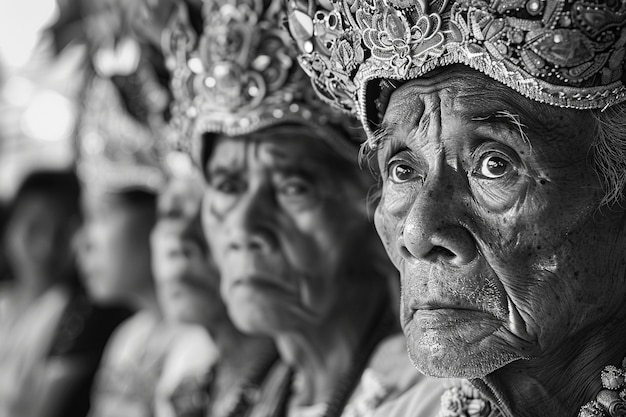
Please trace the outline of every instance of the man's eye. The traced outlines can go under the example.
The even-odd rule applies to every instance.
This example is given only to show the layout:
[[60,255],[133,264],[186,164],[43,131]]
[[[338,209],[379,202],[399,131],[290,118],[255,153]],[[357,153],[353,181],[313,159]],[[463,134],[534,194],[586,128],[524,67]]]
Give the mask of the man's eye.
[[181,217],[183,213],[181,209],[176,207],[164,207],[162,208],[158,208],[157,213],[157,218],[161,220],[162,219],[176,219]]
[[490,152],[481,157],[477,165],[475,172],[476,175],[485,179],[497,179],[505,176],[515,169],[513,165],[505,155],[495,152]]
[[392,161],[389,166],[388,171],[390,179],[395,183],[403,183],[411,180],[417,176],[417,171],[403,161]]
[[311,187],[306,183],[302,181],[291,181],[282,186],[280,190],[281,194],[288,196],[297,196],[307,194],[310,190]]
[[217,180],[212,182],[212,187],[216,190],[221,193],[228,194],[235,194],[239,193],[243,190],[244,186],[241,182],[233,179],[224,179],[222,180]]

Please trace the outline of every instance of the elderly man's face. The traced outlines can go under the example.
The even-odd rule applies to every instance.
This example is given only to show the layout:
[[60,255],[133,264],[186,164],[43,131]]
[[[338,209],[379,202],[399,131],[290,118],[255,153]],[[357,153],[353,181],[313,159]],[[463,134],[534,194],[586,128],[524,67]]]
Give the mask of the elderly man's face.
[[377,229],[395,266],[401,271],[402,291],[401,317],[413,362],[425,373],[439,376],[480,377],[516,359],[553,354],[595,323],[608,319],[623,303],[624,287],[622,224],[623,211],[598,210],[600,186],[591,165],[592,121],[589,113],[549,108],[521,97],[505,87],[473,71],[455,69],[428,79],[407,82],[392,94],[383,121],[380,146],[377,156],[382,179],[382,197],[375,215]]
[[313,136],[310,128],[284,125],[243,137],[218,139],[206,164],[205,172],[208,182],[203,209],[203,220],[207,236],[222,277],[221,291],[232,319],[243,331],[274,336],[278,332],[295,330],[322,322],[330,317],[333,309],[341,302],[344,287],[344,255],[356,238],[355,233],[367,226],[364,191],[358,199],[349,185],[346,172],[358,172],[357,165],[338,159],[322,140]]

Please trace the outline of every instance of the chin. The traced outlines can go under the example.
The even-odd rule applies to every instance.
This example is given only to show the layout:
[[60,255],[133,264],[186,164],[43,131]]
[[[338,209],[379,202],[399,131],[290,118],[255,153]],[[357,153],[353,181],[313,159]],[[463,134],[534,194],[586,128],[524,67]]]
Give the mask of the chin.
[[110,288],[104,285],[99,285],[92,283],[87,283],[85,286],[88,294],[90,298],[99,303],[107,304],[124,302],[126,301],[125,297],[113,288]]
[[228,313],[234,325],[241,331],[248,334],[261,336],[274,337],[294,326],[290,326],[289,319],[290,316],[277,305],[272,303],[256,302],[252,300],[240,300],[228,305]]
[[194,324],[200,324],[202,321],[200,315],[191,307],[183,304],[181,305],[174,305],[169,307],[165,309],[167,315],[169,319],[176,322]]
[[241,285],[224,294],[224,300],[229,315],[234,325],[241,331],[245,333],[273,337],[279,334],[300,327],[296,320],[297,314],[294,314],[294,301],[289,293],[267,289],[262,286],[246,285]]
[[453,322],[443,326],[433,327],[413,319],[404,328],[410,360],[418,370],[428,376],[442,378],[462,378],[466,379],[481,378],[510,363],[522,358],[508,350],[505,342],[499,335],[498,323],[491,322],[459,323]]
[[274,337],[287,330],[288,327],[282,318],[277,319],[276,312],[265,308],[256,309],[252,306],[246,306],[248,307],[233,313],[229,311],[230,317],[236,327],[241,331],[248,334],[261,336]]

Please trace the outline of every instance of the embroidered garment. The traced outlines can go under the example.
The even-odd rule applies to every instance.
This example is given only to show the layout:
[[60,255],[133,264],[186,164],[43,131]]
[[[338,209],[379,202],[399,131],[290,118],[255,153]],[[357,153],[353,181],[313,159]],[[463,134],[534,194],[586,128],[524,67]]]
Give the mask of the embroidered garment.
[[129,315],[126,309],[95,307],[83,293],[74,293],[62,287],[54,287],[44,293],[25,311],[14,303],[15,293],[10,287],[0,291],[0,417],[19,417],[36,415],[48,405],[43,403],[47,389],[45,374],[50,366],[61,367],[75,361],[80,361],[80,374],[73,374],[72,386],[67,387],[67,398],[55,400],[58,410],[45,409],[47,417],[83,417],[89,408],[89,390],[106,342],[117,325]]
[[203,417],[208,404],[208,388],[212,380],[212,368],[217,363],[219,355],[213,341],[204,328],[197,326],[185,326],[184,334],[176,340],[166,358],[156,389],[155,417]]
[[70,301],[69,293],[59,288],[54,288],[41,295],[36,302],[21,314],[12,314],[13,308],[10,304],[10,299],[4,299],[4,313],[0,320],[0,336],[2,341],[0,345],[0,416],[5,417],[27,416],[33,414],[39,406],[35,400],[38,394],[44,389],[40,375],[43,370],[48,351],[51,349],[55,334],[64,312]]
[[168,353],[179,336],[179,329],[166,323],[153,313],[143,311],[137,313],[123,324],[115,333],[107,346],[104,358],[97,375],[96,384],[92,393],[92,407],[89,417],[150,417],[154,415],[155,390]]
[[[412,393],[411,417],[436,417],[440,410],[440,398],[444,390],[443,381],[426,377],[415,369],[409,361],[406,350],[406,341],[403,335],[397,334],[385,339],[377,346],[360,378],[347,403],[338,415],[344,417],[391,417],[390,411],[395,410],[394,405],[404,393]],[[289,392],[292,379],[292,374],[287,365],[280,361],[272,370],[259,395],[259,400],[249,417],[321,417],[327,415],[327,404],[318,404],[295,411],[295,415],[287,415],[286,408],[287,399],[285,394]]]

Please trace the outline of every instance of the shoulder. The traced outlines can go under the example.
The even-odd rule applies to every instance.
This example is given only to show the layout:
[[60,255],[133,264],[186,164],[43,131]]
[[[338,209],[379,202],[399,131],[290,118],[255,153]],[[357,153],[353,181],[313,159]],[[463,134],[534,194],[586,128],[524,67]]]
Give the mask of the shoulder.
[[171,346],[169,351],[166,356],[162,373],[160,377],[159,385],[161,389],[172,390],[185,380],[202,378],[208,374],[219,358],[219,353],[213,341],[204,328],[192,326],[186,326],[179,330],[178,336]]
[[119,308],[99,307],[92,304],[84,294],[75,294],[69,303],[61,319],[55,340],[50,351],[50,356],[83,355],[91,355],[100,356],[109,338],[116,327],[129,316],[129,311]]
[[383,385],[395,391],[403,392],[412,386],[424,376],[414,368],[409,359],[406,346],[406,339],[403,334],[399,333],[388,337],[381,342],[374,352],[369,362],[367,371]]
[[346,416],[371,416],[390,417],[389,407],[402,397],[407,396],[412,397],[417,395],[417,403],[416,410],[419,414],[412,413],[412,417],[435,417],[439,409],[440,397],[444,390],[443,381],[427,377],[414,368],[409,359],[406,348],[406,340],[403,334],[396,334],[389,337],[382,341],[374,352],[350,401]]
[[422,379],[412,387],[394,400],[388,402],[376,410],[372,417],[437,417],[441,415],[441,398],[444,392],[444,386],[447,380],[443,380],[431,378],[422,375]]
[[150,335],[155,324],[155,318],[150,315],[140,311],[136,313],[121,323],[115,330],[111,336],[105,350],[105,362],[109,364],[119,362],[135,361],[139,356],[143,355]]

